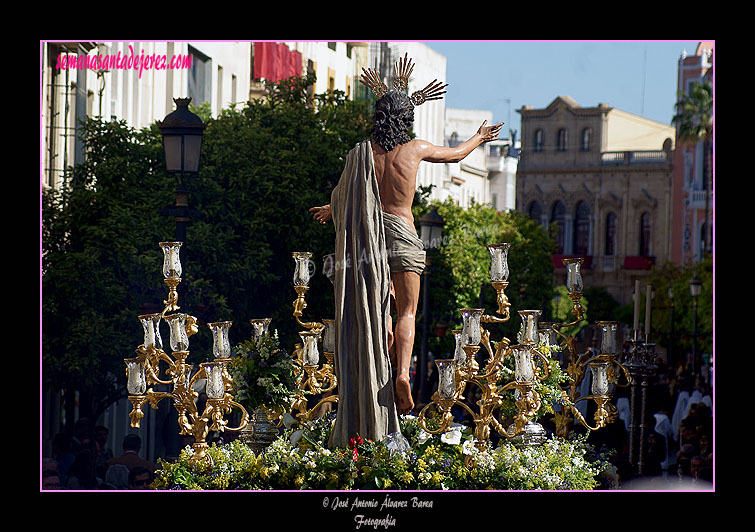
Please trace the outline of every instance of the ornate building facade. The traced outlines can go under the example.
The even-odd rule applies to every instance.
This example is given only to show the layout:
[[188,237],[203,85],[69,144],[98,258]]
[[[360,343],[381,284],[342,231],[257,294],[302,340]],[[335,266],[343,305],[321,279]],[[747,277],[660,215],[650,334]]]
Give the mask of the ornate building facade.
[[516,194],[517,209],[550,228],[557,244],[553,259],[557,285],[564,282],[563,257],[584,257],[582,272],[586,287],[603,287],[621,304],[631,303],[634,280],[647,278],[651,265],[669,260],[671,255],[671,195],[674,128],[603,104],[590,108],[581,107],[569,96],[559,96],[543,110],[526,106],[518,110],[522,118],[521,150],[517,173]]
[[[713,184],[709,179],[707,165],[711,165],[710,171],[713,172],[712,141],[708,146],[704,141],[693,143],[683,143],[678,140],[674,160],[674,174],[673,237],[672,260],[680,265],[701,260],[706,233],[709,239],[712,235],[713,213]],[[692,83],[713,82],[713,54],[714,44],[710,42],[700,42],[694,54],[683,53],[679,60],[678,70],[677,93],[689,95]],[[707,234],[706,219],[711,223],[711,232]],[[708,252],[712,251],[712,240],[708,239]],[[706,207],[709,213],[706,218]]]

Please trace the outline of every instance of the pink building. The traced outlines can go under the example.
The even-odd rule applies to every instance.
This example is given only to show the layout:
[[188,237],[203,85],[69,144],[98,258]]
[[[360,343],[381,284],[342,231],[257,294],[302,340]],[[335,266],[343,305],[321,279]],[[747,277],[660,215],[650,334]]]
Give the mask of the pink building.
[[[705,231],[705,222],[706,196],[709,215],[709,223],[713,223],[713,189],[709,190],[709,184],[705,176],[705,158],[703,141],[693,145],[684,144],[679,139],[677,131],[673,165],[673,212],[671,261],[680,264],[699,261],[701,257]],[[679,61],[677,92],[688,94],[692,83],[709,81],[713,80],[713,42],[704,41],[699,43],[694,55],[683,54]],[[712,156],[709,164],[714,165]],[[713,247],[708,245],[709,251]]]

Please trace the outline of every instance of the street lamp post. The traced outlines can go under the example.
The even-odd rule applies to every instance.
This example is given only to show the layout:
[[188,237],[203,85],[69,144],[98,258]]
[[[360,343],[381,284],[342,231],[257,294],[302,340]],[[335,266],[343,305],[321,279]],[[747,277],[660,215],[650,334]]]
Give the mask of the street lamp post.
[[175,98],[176,110],[166,116],[164,120],[158,123],[162,135],[166,170],[168,174],[174,176],[176,180],[176,188],[175,192],[176,202],[174,207],[162,210],[163,213],[175,218],[176,222],[175,241],[186,242],[186,227],[191,215],[188,205],[188,194],[187,183],[188,179],[198,174],[199,164],[204,130],[206,126],[199,117],[187,108],[192,98]]
[[[175,205],[162,209],[160,213],[175,220],[175,241],[183,244],[180,253],[183,257],[183,263],[187,265],[186,240],[186,229],[191,218],[200,215],[189,208],[189,192],[187,186],[188,180],[198,174],[203,135],[206,126],[198,116],[189,110],[190,98],[175,98],[176,109],[170,113],[158,124],[162,137],[164,161],[167,174],[174,177],[176,181],[175,198]],[[177,418],[177,412],[165,403],[161,403],[158,409],[163,416]],[[179,449],[180,443],[173,434],[174,441],[165,444],[175,449]],[[165,388],[165,384],[155,384],[157,391]]]
[[428,347],[429,313],[429,295],[431,264],[430,250],[439,247],[445,222],[437,211],[437,206],[432,206],[430,211],[419,219],[421,227],[421,238],[427,253],[423,284],[423,324],[421,348],[419,356],[417,379],[418,383],[418,389],[415,383],[415,390],[419,389],[418,398],[420,403],[425,404],[429,402],[429,391],[427,380]]
[[690,292],[693,300],[693,337],[692,360],[692,372],[695,376],[698,369],[697,356],[697,321],[698,299],[701,293],[702,281],[696,276],[691,279],[689,284],[690,288]]

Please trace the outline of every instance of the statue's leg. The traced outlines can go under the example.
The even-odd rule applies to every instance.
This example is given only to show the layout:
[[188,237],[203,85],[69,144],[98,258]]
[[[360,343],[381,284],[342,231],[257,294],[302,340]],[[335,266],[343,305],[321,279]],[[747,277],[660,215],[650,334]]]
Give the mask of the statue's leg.
[[420,276],[415,272],[392,272],[392,281],[395,289],[397,321],[395,328],[396,368],[397,372],[396,381],[396,401],[399,414],[409,414],[414,407],[414,403],[411,393],[410,378],[409,380],[411,358],[415,336],[415,319],[419,296],[420,284]]
[[391,281],[390,298],[388,321],[388,346],[390,362],[393,369],[395,369],[397,365],[396,351],[394,339],[393,324],[392,315],[395,310],[395,291],[393,281]]

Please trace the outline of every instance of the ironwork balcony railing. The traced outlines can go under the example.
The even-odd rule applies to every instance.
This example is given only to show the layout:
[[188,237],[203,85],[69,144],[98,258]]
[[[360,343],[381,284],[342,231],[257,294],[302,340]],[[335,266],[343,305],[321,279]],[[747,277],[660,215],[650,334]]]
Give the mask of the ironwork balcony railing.
[[668,162],[667,152],[660,150],[647,150],[643,151],[621,151],[603,152],[601,155],[601,164],[606,165],[618,165],[625,164],[629,165],[638,164],[660,164]]

